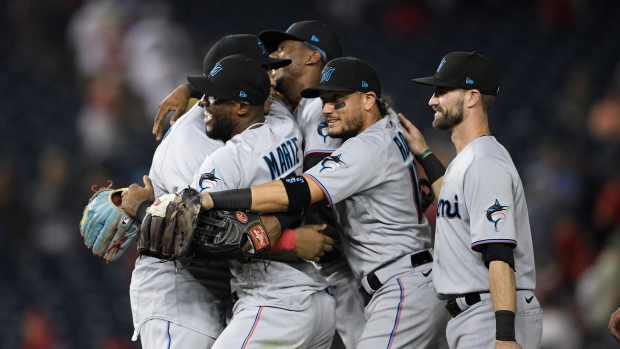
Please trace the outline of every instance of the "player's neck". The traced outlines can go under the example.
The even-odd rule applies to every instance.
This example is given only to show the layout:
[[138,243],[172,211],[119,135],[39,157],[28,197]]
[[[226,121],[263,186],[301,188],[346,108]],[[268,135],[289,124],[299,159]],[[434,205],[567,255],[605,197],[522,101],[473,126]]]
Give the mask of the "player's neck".
[[480,137],[491,135],[486,117],[470,118],[465,119],[458,125],[452,129],[452,135],[451,139],[456,148],[457,155],[472,141]]
[[252,129],[257,128],[265,124],[266,120],[263,115],[255,115],[257,116],[241,119],[244,120],[236,126],[231,134],[231,139],[238,134],[242,133],[244,131]]

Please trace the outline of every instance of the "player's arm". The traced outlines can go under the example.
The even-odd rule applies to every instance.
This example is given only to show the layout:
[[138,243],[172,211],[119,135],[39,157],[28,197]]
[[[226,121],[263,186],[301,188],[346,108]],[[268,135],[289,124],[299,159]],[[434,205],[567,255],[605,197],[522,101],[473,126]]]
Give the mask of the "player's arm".
[[418,161],[422,166],[431,184],[432,188],[435,193],[439,193],[443,182],[443,177],[445,172],[445,168],[443,165],[432,152],[429,147],[422,134],[403,114],[399,113],[398,116],[400,122],[399,126],[403,132],[410,150]]
[[312,203],[320,201],[326,198],[325,194],[317,183],[312,180],[308,180],[308,176],[302,175],[301,176],[289,177],[244,189],[230,190],[218,192],[206,193],[202,193],[202,202],[203,208],[207,210],[216,209],[245,209],[257,212],[281,212],[294,211],[302,209]]
[[620,342],[620,308],[618,308],[611,316],[610,321],[608,327],[609,331],[614,338],[618,341]]
[[175,111],[170,121],[171,126],[175,123],[177,119],[183,115],[187,109],[190,98],[197,98],[199,99],[203,96],[189,84],[182,84],[173,91],[160,103],[157,115],[156,116],[152,132],[156,137],[157,140],[161,140],[163,135],[164,127],[164,122],[168,114],[172,111]]

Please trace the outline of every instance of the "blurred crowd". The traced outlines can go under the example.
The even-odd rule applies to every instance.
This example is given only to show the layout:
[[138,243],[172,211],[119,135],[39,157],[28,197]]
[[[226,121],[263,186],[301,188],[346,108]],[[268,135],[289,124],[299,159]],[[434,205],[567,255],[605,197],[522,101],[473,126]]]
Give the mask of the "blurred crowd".
[[[555,0],[526,0],[514,3],[507,0],[315,0],[306,2],[254,1],[42,0],[6,0],[0,7],[0,107],[4,115],[0,138],[0,244],[4,251],[0,256],[0,348],[45,349],[67,348],[128,349],[140,347],[129,339],[133,330],[128,293],[130,276],[137,253],[132,249],[114,263],[107,264],[84,247],[77,224],[94,188],[111,185],[119,187],[139,182],[148,171],[157,142],[151,131],[159,103],[189,75],[201,73],[202,58],[213,43],[226,34],[255,33],[268,29],[285,30],[292,22],[315,18],[333,27],[339,33],[346,55],[358,56],[375,66],[398,111],[406,114],[423,132],[445,165],[455,156],[448,134],[430,128],[432,113],[427,104],[432,90],[411,84],[411,77],[431,74],[445,52],[476,49],[495,62],[500,72],[500,92],[490,112],[491,132],[508,148],[521,175],[526,192],[536,256],[537,294],[544,311],[543,349],[620,348],[606,331],[610,314],[620,306],[620,54],[620,5],[617,1]],[[432,221],[433,207],[426,213]]]

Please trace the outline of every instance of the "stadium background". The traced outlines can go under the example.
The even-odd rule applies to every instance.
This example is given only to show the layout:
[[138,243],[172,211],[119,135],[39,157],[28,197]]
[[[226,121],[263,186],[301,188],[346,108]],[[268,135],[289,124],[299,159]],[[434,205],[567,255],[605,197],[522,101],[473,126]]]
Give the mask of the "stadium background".
[[292,22],[315,18],[333,27],[341,38],[345,54],[365,59],[375,67],[382,80],[384,93],[392,97],[396,108],[423,130],[442,161],[447,164],[455,155],[448,134],[431,129],[432,112],[427,104],[431,89],[411,83],[410,78],[431,75],[446,52],[475,49],[493,60],[501,73],[500,92],[490,112],[491,131],[510,151],[525,185],[535,246],[538,277],[537,294],[544,308],[543,348],[619,348],[606,331],[609,314],[620,305],[620,40],[620,2],[575,0],[407,0],[210,1],[68,0],[6,0],[0,4],[0,109],[3,115],[0,130],[0,272],[0,348],[85,348],[128,349],[141,347],[129,340],[133,332],[128,293],[129,282],[136,254],[133,249],[114,264],[106,265],[85,249],[77,226],[93,185],[103,186],[113,179],[115,188],[139,181],[147,171],[157,142],[150,133],[158,103],[189,74],[200,74],[203,56],[215,41],[226,34],[255,33],[268,29],[285,30]]

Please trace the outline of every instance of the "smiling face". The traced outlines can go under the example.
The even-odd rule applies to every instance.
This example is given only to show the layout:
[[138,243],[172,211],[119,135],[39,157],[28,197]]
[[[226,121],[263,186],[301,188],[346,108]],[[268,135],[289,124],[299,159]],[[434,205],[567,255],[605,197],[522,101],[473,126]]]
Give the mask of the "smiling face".
[[199,103],[205,108],[204,114],[205,116],[204,120],[206,125],[206,133],[209,138],[214,139],[221,140],[226,143],[230,138],[235,126],[233,121],[234,111],[234,107],[238,102],[234,100],[223,99],[211,97],[203,97]]
[[460,89],[435,86],[434,89],[434,93],[429,102],[429,105],[435,110],[434,119],[432,125],[435,129],[442,130],[450,130],[461,123],[463,119],[464,103],[464,90]]
[[321,92],[320,97],[323,102],[323,111],[328,127],[328,133],[330,137],[346,139],[356,136],[364,129],[363,106],[365,94],[356,92]]
[[294,40],[285,40],[278,45],[278,50],[271,55],[280,58],[292,59],[292,63],[284,67],[274,70],[273,74],[276,84],[276,90],[288,98],[290,98],[290,94],[295,93],[294,87],[297,83],[297,81],[304,73],[303,67],[308,55],[313,52],[302,43],[302,42]]

